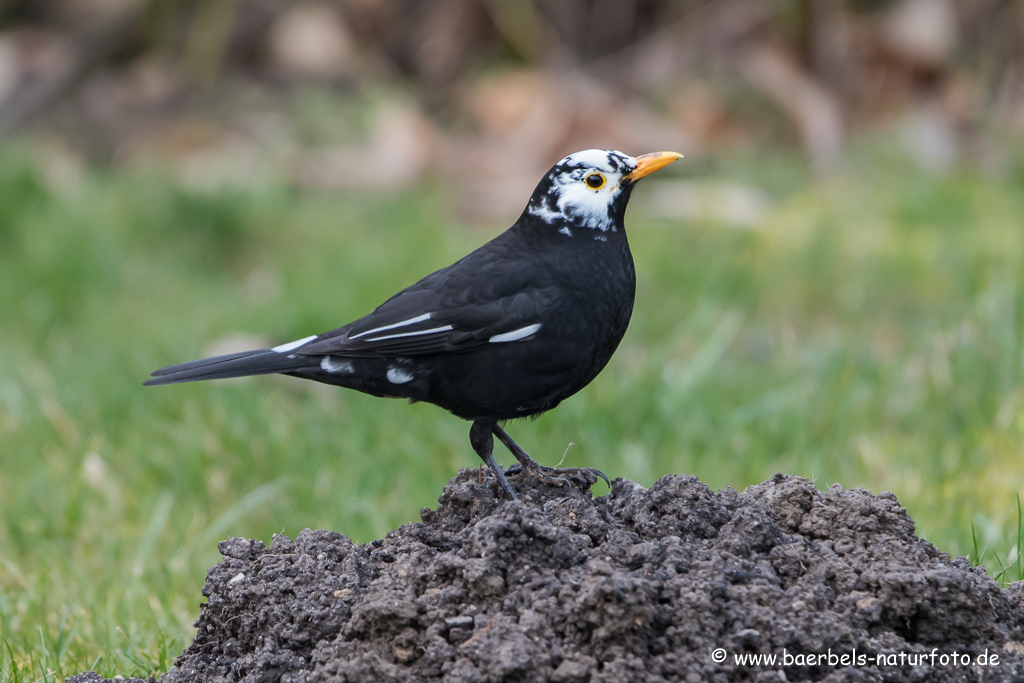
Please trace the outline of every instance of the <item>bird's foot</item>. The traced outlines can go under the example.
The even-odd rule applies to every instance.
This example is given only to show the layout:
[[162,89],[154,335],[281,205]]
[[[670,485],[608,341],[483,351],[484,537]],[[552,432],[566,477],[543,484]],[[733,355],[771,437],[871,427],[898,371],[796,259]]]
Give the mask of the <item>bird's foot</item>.
[[589,484],[596,482],[598,478],[603,479],[610,488],[610,482],[607,476],[601,471],[595,468],[583,467],[560,468],[544,466],[534,462],[531,466],[524,467],[521,463],[517,463],[506,469],[505,474],[511,475],[520,473],[524,476],[538,479],[543,482],[557,486],[573,486],[570,477],[576,477]]
[[572,485],[569,477],[576,477],[587,488],[601,478],[610,486],[610,481],[604,473],[594,468],[563,468],[542,466],[529,456],[504,430],[499,424],[492,423],[491,430],[519,462],[505,471],[510,474],[521,473],[526,476],[538,479],[544,482],[558,486]]

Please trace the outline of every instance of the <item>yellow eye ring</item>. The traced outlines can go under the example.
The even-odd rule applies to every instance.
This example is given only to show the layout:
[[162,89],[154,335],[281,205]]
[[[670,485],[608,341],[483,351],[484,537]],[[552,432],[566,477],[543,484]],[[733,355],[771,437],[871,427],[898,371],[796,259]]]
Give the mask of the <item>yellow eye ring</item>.
[[589,174],[585,177],[584,181],[588,188],[595,190],[602,188],[605,184],[606,180],[602,174],[594,172]]

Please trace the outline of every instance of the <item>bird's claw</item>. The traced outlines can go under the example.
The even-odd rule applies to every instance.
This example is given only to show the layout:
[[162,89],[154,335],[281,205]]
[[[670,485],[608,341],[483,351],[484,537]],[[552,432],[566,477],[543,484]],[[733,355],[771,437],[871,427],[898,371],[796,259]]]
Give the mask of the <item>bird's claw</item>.
[[611,489],[611,483],[609,479],[602,471],[595,468],[586,468],[594,473],[601,479],[605,481],[606,485]]
[[560,487],[566,485],[572,486],[570,479],[563,475],[570,475],[588,472],[605,481],[610,488],[610,480],[603,472],[595,468],[586,467],[558,468],[539,465],[535,467],[524,468],[521,463],[516,463],[505,470],[505,475],[510,475],[522,473],[526,476],[537,478],[546,483],[553,484]]
[[549,474],[549,472],[555,473],[560,471],[553,468],[538,465],[535,467],[524,468],[520,463],[516,463],[504,471],[506,475],[521,474],[526,477],[536,478],[545,483],[552,484],[561,487],[567,484],[571,487],[571,483],[567,478],[553,474]]

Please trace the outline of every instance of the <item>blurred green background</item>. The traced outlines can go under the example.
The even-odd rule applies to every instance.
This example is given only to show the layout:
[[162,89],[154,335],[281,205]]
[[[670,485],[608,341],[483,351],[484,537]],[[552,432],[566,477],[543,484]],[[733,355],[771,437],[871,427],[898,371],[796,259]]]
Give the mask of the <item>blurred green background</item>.
[[638,272],[637,304],[631,328],[611,364],[591,386],[540,420],[511,424],[512,435],[543,463],[584,464],[649,485],[667,473],[695,473],[713,489],[757,484],[780,471],[831,484],[897,493],[924,537],[952,554],[965,554],[1003,581],[1021,579],[1019,504],[1024,436],[1024,100],[1020,85],[1022,5],[996,2],[485,2],[162,2],[54,0],[0,5],[0,424],[0,679],[53,680],[92,667],[105,674],[161,674],[190,641],[205,569],[218,560],[216,541],[328,527],[365,542],[419,516],[458,468],[477,466],[465,423],[439,410],[274,376],[143,390],[140,382],[155,368],[209,354],[291,340],[338,326],[365,313],[401,287],[465,254],[511,224],[548,165],[587,146],[621,148],[632,154],[675,148],[688,157],[639,186],[626,217]]

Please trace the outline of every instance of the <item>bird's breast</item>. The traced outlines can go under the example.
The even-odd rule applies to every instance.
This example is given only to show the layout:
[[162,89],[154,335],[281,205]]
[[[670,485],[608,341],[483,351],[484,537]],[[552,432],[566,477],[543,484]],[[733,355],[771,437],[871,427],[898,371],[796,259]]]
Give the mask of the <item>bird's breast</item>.
[[601,242],[595,240],[581,248],[568,251],[552,267],[558,279],[558,290],[565,294],[564,304],[571,311],[571,316],[585,323],[613,329],[627,324],[632,310],[635,293],[635,271],[631,254],[623,236],[620,244]]

